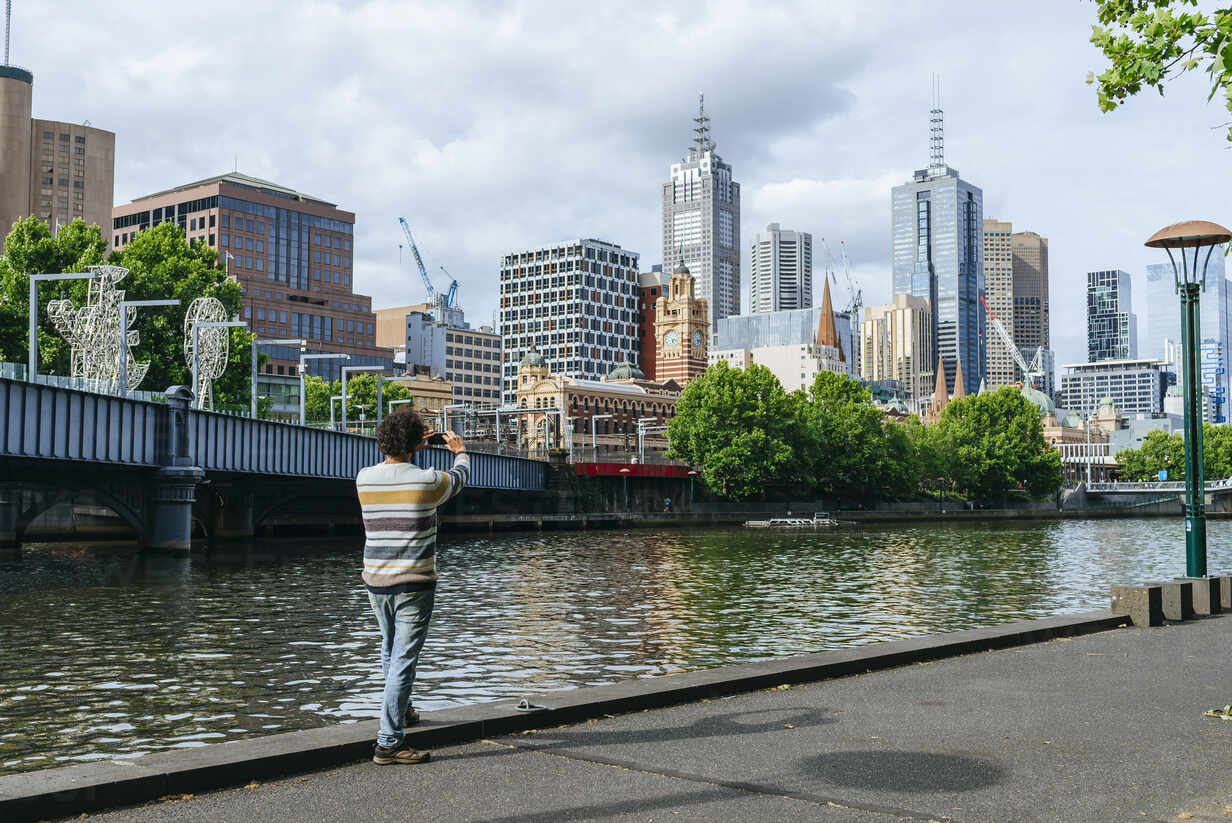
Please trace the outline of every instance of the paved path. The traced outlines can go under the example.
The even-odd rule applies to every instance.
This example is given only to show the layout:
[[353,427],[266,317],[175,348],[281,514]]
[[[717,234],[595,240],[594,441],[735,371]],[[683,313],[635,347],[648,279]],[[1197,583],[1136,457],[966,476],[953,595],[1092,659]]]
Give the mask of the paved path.
[[432,764],[384,768],[366,763],[90,817],[110,821],[397,820],[518,823],[537,821],[958,821],[1232,821],[1232,721],[1205,718],[1202,711],[1232,702],[1232,617],[1224,616],[1155,629],[1128,629],[621,716],[437,750]]

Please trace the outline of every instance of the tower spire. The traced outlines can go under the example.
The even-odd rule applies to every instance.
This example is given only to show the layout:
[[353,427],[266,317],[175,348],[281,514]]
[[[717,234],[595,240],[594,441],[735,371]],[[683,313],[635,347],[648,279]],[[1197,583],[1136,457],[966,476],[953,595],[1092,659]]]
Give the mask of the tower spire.
[[932,106],[930,110],[930,169],[945,169],[944,152],[944,115],[942,106],[941,79],[940,75],[933,73],[932,78]]
[[695,150],[699,156],[706,151],[713,151],[714,143],[709,137],[710,130],[709,125],[710,119],[706,114],[704,108],[704,94],[699,92],[699,102],[698,115],[693,119],[696,125],[693,130],[695,135]]
[[4,65],[9,65],[10,61],[10,36],[11,26],[12,0],[5,0],[6,9],[5,10],[5,29],[4,52]]

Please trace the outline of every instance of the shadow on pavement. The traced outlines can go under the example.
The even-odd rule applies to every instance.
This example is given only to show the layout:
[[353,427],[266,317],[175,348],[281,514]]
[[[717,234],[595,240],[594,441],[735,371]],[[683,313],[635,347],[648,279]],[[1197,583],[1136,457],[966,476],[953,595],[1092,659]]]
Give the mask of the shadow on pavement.
[[835,752],[807,759],[800,773],[835,785],[863,789],[911,793],[968,791],[999,783],[1005,778],[1005,769],[980,757],[914,751],[869,750]]
[[752,734],[780,730],[788,726],[799,728],[837,723],[833,710],[825,708],[803,709],[766,709],[703,717],[690,725],[628,730],[594,728],[588,725],[575,726],[551,742],[555,729],[538,730],[531,740],[518,739],[517,746],[542,750],[568,748],[580,746],[629,745]]

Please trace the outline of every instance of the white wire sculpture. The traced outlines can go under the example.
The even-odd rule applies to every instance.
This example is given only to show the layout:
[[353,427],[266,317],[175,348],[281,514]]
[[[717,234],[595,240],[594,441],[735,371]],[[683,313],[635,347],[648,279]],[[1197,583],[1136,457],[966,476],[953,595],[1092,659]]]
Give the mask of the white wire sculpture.
[[224,373],[229,356],[229,327],[202,327],[195,333],[195,344],[200,348],[194,352],[194,329],[197,323],[228,321],[224,305],[215,297],[198,297],[189,305],[184,322],[184,353],[190,372],[196,363],[196,385],[193,389],[197,399],[197,408],[213,408],[212,382]]
[[[47,310],[55,328],[70,344],[70,375],[84,380],[97,391],[118,393],[121,345],[127,358],[127,390],[136,389],[148,372],[149,363],[136,363],[131,348],[139,342],[139,332],[132,328],[136,318],[136,307],[129,307],[126,318],[121,318],[121,304],[125,298],[125,291],[115,287],[127,275],[128,269],[118,266],[105,265],[88,267],[96,276],[88,282],[87,305],[76,309],[68,299],[50,301]],[[121,324],[123,320],[124,338],[121,343]]]

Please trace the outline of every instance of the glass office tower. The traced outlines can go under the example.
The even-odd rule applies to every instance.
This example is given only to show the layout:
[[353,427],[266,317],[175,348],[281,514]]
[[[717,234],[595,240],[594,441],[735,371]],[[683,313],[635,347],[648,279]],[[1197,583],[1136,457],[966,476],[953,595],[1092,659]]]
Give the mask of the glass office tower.
[[[1214,409],[1213,422],[1227,423],[1229,397],[1232,397],[1232,384],[1229,373],[1229,343],[1232,332],[1232,289],[1227,278],[1223,247],[1216,247],[1207,264],[1205,289],[1200,296],[1200,367],[1203,386],[1208,388]],[[1176,293],[1174,274],[1171,263],[1147,265],[1146,279],[1147,299],[1147,336],[1146,355],[1172,361],[1168,354],[1179,353],[1181,336],[1180,321],[1180,301]]]
[[1087,300],[1088,330],[1088,362],[1093,363],[1101,361],[1134,359],[1138,358],[1137,335],[1137,317],[1132,311],[1132,293],[1129,273],[1119,270],[1088,271]]

